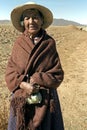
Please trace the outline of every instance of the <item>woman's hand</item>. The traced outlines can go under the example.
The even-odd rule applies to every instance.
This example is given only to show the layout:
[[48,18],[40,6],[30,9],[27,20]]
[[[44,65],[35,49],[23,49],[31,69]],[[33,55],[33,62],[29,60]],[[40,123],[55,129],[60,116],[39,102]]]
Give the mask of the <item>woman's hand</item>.
[[32,94],[34,90],[32,89],[34,89],[32,85],[29,83],[25,82],[21,82],[20,87],[20,88],[25,90],[27,94],[28,93],[30,96]]
[[20,87],[20,88],[25,90],[27,94],[28,93],[30,95],[33,93],[38,92],[40,90],[36,88],[38,87],[36,87],[29,83],[25,82],[21,82]]

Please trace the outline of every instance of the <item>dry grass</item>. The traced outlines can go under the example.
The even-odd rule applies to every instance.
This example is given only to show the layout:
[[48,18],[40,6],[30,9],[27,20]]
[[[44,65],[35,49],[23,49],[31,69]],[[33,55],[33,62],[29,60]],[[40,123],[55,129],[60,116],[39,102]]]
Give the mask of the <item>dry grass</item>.
[[[87,130],[87,32],[80,30],[74,26],[67,26],[63,27],[51,27],[46,30],[50,33],[48,34],[52,35],[55,39],[57,44],[57,49],[58,49],[62,65],[65,73],[65,77],[63,82],[59,88],[58,89],[58,90],[63,116],[65,128],[65,130]],[[0,25],[0,107],[0,130],[6,130],[7,126],[9,110],[9,94],[10,94],[7,88],[4,78],[5,70],[8,58],[11,52],[12,47],[15,39],[18,35],[18,32],[10,25]]]
[[1,105],[0,110],[0,130],[6,130],[7,128],[8,119],[9,109],[9,96],[10,94],[6,86],[5,79],[4,80],[5,71],[7,63],[8,58],[11,52],[12,46],[14,44],[12,44],[14,40],[18,34],[18,33],[14,28],[13,29],[11,25],[0,25],[0,107]]

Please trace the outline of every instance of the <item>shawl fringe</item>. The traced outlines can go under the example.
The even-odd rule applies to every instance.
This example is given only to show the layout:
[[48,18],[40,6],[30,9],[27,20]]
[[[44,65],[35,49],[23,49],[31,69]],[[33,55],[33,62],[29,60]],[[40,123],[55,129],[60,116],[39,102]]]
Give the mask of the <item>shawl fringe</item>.
[[[53,107],[55,107],[51,104],[53,104],[52,101],[52,99],[50,100],[50,94],[49,89],[47,89],[43,88],[45,89],[40,89],[40,93],[42,94],[42,100],[41,104],[27,104],[26,99],[29,96],[24,90],[20,89],[16,91],[15,92],[13,96],[11,101],[11,105],[13,109],[14,116],[18,117],[17,118],[16,125],[16,130],[34,130],[40,125],[44,118],[46,113],[47,107],[49,107],[49,103],[50,105],[51,110],[49,111],[53,111]],[[48,102],[50,101],[50,103]]]

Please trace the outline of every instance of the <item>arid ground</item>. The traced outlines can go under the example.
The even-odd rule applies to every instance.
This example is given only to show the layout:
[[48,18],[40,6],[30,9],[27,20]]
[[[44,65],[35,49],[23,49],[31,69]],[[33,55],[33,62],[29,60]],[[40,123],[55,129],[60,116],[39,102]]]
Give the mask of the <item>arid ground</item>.
[[[58,52],[59,52],[59,54],[62,66],[65,74],[64,79],[62,83],[58,89],[58,91],[61,107],[63,118],[64,122],[65,130],[87,130],[87,83],[87,32],[85,31],[83,31],[76,27],[72,25],[68,26],[66,26],[58,27],[59,26],[53,27],[49,27],[47,30],[47,31],[51,36],[55,38]],[[16,37],[17,37],[19,33],[11,26],[13,25],[0,25],[0,130],[6,130],[8,118],[9,108],[9,96],[10,94],[7,88],[4,77],[5,73],[5,70],[8,58],[11,53],[11,50]]]

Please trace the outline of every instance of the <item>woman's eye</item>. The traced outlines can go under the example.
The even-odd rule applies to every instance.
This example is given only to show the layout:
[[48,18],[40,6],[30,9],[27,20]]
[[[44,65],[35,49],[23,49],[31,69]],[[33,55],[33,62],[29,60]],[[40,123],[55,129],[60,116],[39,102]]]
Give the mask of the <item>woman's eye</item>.
[[37,16],[34,16],[31,18],[36,19],[37,19]]
[[35,19],[39,19],[39,16],[34,16],[30,17],[25,17],[24,20],[29,20],[30,18]]

